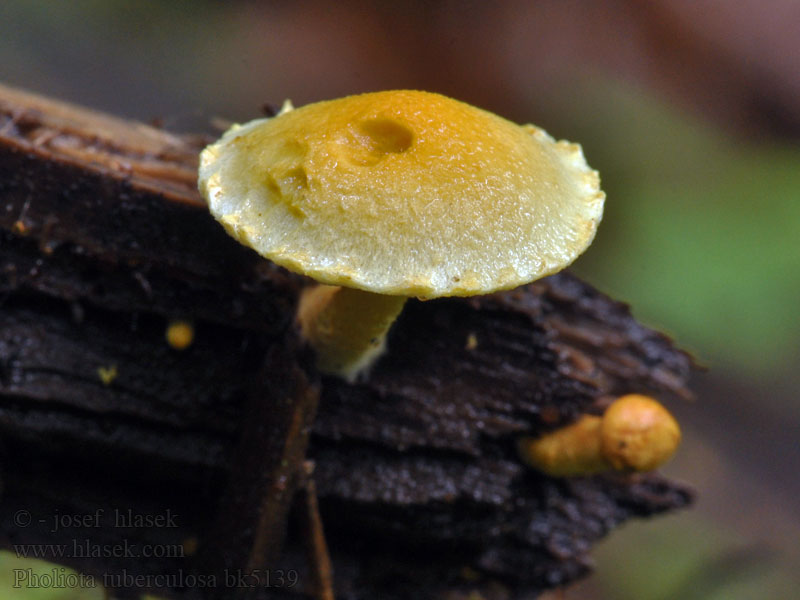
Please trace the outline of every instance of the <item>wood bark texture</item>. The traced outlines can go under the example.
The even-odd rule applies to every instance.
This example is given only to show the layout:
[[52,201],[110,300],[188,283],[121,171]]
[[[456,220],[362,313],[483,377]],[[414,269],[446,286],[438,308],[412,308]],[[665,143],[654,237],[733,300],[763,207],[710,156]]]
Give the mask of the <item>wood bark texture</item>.
[[[664,400],[686,398],[692,360],[663,335],[637,323],[626,308],[566,272],[513,291],[473,299],[411,300],[390,334],[387,353],[364,381],[353,384],[316,375],[309,352],[298,340],[293,318],[298,293],[308,282],[277,267],[231,240],[209,215],[195,189],[197,155],[207,138],[177,135],[0,86],[0,462],[2,466],[0,541],[7,549],[23,544],[65,545],[66,551],[51,560],[94,575],[121,597],[136,597],[145,587],[173,598],[296,598],[306,594],[327,597],[326,541],[337,599],[523,599],[574,580],[590,571],[589,548],[621,522],[683,507],[691,501],[691,490],[656,475],[613,474],[556,481],[526,468],[516,456],[515,439],[548,431],[627,392],[653,393]],[[181,352],[165,343],[165,329],[174,318],[193,322],[193,345]],[[172,516],[165,526],[120,527],[119,515]],[[121,543],[134,550],[120,557],[99,551]],[[76,523],[75,515],[97,515],[96,521]],[[28,513],[31,523],[21,527],[18,515]]]

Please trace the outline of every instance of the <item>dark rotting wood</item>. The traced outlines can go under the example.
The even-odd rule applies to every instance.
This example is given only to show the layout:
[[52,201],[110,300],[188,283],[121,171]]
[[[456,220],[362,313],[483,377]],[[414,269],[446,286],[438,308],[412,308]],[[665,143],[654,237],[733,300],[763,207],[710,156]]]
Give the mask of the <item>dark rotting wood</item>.
[[[208,214],[194,187],[197,154],[205,139],[178,136],[0,86],[0,450],[4,487],[0,507],[0,541],[4,547],[33,543],[69,546],[80,538],[105,547],[120,543],[180,548],[178,556],[90,556],[72,551],[52,560],[97,576],[121,597],[134,597],[146,588],[170,597],[201,598],[215,594],[203,579],[217,573],[216,588],[260,598],[292,598],[328,577],[325,566],[308,559],[308,530],[286,516],[293,487],[299,486],[313,517],[315,491],[340,600],[440,598],[479,593],[485,598],[528,598],[588,573],[591,545],[625,520],[680,508],[692,501],[689,489],[655,475],[607,475],[558,481],[525,469],[516,456],[514,442],[519,435],[535,435],[600,408],[615,394],[649,392],[667,400],[687,397],[692,361],[664,336],[635,322],[627,308],[565,272],[516,290],[479,298],[410,302],[387,340],[389,350],[365,381],[352,385],[315,375],[292,325],[297,296],[305,281],[269,263],[230,239]],[[169,527],[120,528],[108,518],[119,510],[176,517]],[[193,321],[196,341],[182,353],[167,346],[163,334],[170,320],[178,317]],[[104,515],[94,528],[52,527],[54,515]],[[305,455],[315,463],[311,487],[303,487]],[[14,520],[17,514],[31,514],[29,527]],[[258,577],[223,578],[232,571]]]
[[300,489],[302,496],[300,511],[305,531],[305,542],[313,597],[317,600],[334,600],[335,596],[334,591],[333,569],[324,532],[324,527],[319,508],[315,481],[313,477],[314,465],[313,461],[305,461],[305,476]]
[[282,553],[289,511],[296,491],[308,494],[313,485],[309,480],[305,457],[308,439],[319,401],[319,388],[311,382],[291,351],[292,341],[288,339],[285,345],[272,347],[262,369],[249,385],[248,399],[244,409],[245,421],[238,448],[233,458],[228,482],[212,529],[203,542],[204,567],[210,572],[218,572],[221,580],[229,572],[241,570],[253,579],[253,585],[232,590],[220,587],[215,595],[222,600],[233,597],[257,597],[257,590],[268,583],[266,568],[276,563]]

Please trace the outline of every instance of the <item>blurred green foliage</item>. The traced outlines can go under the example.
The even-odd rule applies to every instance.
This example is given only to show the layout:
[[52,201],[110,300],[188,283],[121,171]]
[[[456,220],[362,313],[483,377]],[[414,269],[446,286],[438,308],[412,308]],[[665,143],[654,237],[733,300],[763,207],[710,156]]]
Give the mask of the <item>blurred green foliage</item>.
[[800,231],[800,149],[788,146],[744,144],[625,86],[606,83],[572,94],[573,102],[560,103],[556,120],[571,137],[582,142],[591,165],[599,170],[608,195],[605,217],[594,244],[576,268],[602,289],[631,302],[638,317],[675,335],[679,344],[695,350],[701,362],[735,369],[754,378],[785,374],[800,356]]
[[[104,588],[97,582],[79,574],[74,570],[38,559],[17,557],[12,551],[0,550],[0,599],[5,600],[103,600],[107,598]],[[79,583],[86,583],[85,587],[80,587]]]
[[797,577],[793,577],[788,565],[782,564],[774,550],[762,545],[754,545],[744,541],[733,532],[716,528],[704,518],[695,513],[691,515],[670,516],[648,523],[646,527],[635,526],[625,531],[623,535],[616,534],[598,546],[594,553],[602,568],[598,577],[605,597],[620,600],[750,600],[756,598],[792,598],[798,584]]
[[[591,79],[544,109],[557,135],[582,142],[589,163],[600,172],[608,196],[604,219],[594,243],[576,265],[576,270],[603,291],[628,302],[639,319],[674,336],[678,345],[687,348],[721,380],[734,387],[737,381],[769,391],[775,382],[797,380],[796,365],[800,352],[800,147],[787,145],[741,142],[633,87],[610,80]],[[743,526],[714,510],[715,503],[726,501],[723,490],[739,488],[747,457],[712,450],[718,469],[717,482],[709,482],[702,468],[681,470],[699,488],[700,506],[689,512],[622,528],[592,552],[598,563],[595,593],[584,597],[624,600],[793,598],[800,586],[798,574],[790,566],[798,553],[787,540],[797,527],[789,509],[775,506],[775,520],[783,520],[787,535],[743,533]],[[752,404],[752,415],[773,412],[790,427],[800,414],[796,397],[783,398],[766,392],[762,397],[743,395],[735,401]],[[687,428],[684,462],[697,462],[700,438],[710,433]],[[705,397],[718,408],[718,427],[725,428],[725,405]],[[749,482],[757,490],[758,478]]]
[[[12,551],[0,550],[0,600],[114,600],[100,583],[85,576],[81,577],[78,572],[63,566],[37,559],[17,557]],[[160,597],[147,594],[140,596],[140,600],[165,600]],[[71,585],[75,582],[86,582],[85,586]]]

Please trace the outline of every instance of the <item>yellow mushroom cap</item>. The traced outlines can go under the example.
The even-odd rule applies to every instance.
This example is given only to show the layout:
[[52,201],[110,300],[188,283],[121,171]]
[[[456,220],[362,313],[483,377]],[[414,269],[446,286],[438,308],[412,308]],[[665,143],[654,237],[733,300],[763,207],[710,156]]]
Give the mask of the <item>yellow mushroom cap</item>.
[[556,141],[538,127],[517,125],[490,113],[437,94],[417,91],[388,91],[347,97],[313,104],[232,128],[202,152],[198,184],[214,215],[234,237],[276,263],[327,284],[347,286],[382,294],[426,297],[475,295],[518,286],[563,269],[591,243],[602,214],[604,198],[597,173],[587,166],[579,145]]
[[629,394],[618,399],[610,405],[603,415],[601,427],[602,447],[603,455],[615,469],[627,469],[639,471],[648,471],[656,469],[670,459],[680,443],[681,435],[678,423],[665,407],[655,400],[647,396],[635,394]]

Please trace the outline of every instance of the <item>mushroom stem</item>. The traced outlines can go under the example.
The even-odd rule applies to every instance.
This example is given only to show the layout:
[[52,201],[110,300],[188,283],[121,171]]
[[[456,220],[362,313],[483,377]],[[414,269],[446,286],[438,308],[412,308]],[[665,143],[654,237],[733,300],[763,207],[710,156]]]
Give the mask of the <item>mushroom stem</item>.
[[611,466],[601,452],[601,432],[602,418],[594,415],[582,415],[578,421],[539,438],[522,437],[518,443],[519,452],[525,462],[537,470],[554,477],[564,477],[585,475],[610,470]]
[[338,375],[352,382],[361,373],[368,369],[384,351],[386,335],[402,309],[407,298],[403,296],[390,296],[337,286],[317,285],[305,290],[300,299],[297,318],[303,336],[316,351],[318,368],[325,373]]
[[669,460],[679,445],[681,436],[678,424],[665,407],[650,397],[636,394],[628,394],[614,401],[606,410],[602,417],[593,415],[584,415],[574,423],[538,438],[522,438],[518,443],[520,455],[529,465],[551,476],[560,477],[585,475],[610,470],[637,471],[649,471],[657,468]]

